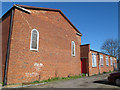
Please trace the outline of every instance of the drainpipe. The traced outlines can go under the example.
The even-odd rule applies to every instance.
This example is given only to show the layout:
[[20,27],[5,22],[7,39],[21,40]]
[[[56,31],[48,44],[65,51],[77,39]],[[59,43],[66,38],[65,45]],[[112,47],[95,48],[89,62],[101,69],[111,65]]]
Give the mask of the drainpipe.
[[99,69],[98,68],[99,71],[99,75],[100,73],[100,68],[101,70],[100,61],[100,54],[98,52],[98,63]]
[[9,57],[10,47],[11,36],[12,30],[12,23],[13,25],[12,21],[13,23],[13,18],[14,10],[12,8],[10,21],[9,34],[8,39],[7,48],[6,59],[5,64],[4,75],[3,86],[7,85],[7,78],[8,64]]

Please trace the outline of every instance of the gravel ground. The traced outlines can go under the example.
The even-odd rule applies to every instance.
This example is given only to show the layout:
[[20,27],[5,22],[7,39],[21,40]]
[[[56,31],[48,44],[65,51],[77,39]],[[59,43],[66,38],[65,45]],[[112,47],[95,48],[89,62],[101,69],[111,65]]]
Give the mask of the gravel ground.
[[65,80],[57,81],[48,83],[44,85],[34,86],[26,87],[29,88],[119,88],[119,90],[120,90],[120,87],[117,86],[113,84],[108,82],[107,80],[107,76],[110,74],[103,74],[105,75],[100,75],[88,77],[78,78],[79,79]]

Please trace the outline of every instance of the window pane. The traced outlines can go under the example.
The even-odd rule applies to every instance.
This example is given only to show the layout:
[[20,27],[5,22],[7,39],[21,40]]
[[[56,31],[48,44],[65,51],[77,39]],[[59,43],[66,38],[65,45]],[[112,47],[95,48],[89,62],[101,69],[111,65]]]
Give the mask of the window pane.
[[104,63],[103,60],[103,55],[100,55],[100,65],[104,66],[103,65]]
[[94,67],[94,55],[92,53],[92,67]]
[[76,42],[72,41],[72,56],[75,56],[75,43]]
[[94,54],[94,64],[95,62],[94,66],[96,67],[96,54]]
[[109,66],[108,57],[107,55],[106,58],[106,65]]
[[37,31],[33,31],[32,34],[32,48],[37,49]]
[[111,64],[112,66],[112,57],[110,58]]
[[92,53],[92,67],[96,67],[97,66],[96,61],[96,54]]
[[35,29],[33,29],[31,33],[31,39],[30,46],[30,50],[38,50],[39,37],[39,32]]

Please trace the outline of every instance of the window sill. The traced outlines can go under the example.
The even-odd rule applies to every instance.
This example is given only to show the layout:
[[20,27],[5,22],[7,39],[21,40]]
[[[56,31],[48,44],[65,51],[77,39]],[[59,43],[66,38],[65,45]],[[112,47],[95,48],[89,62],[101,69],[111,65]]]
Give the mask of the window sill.
[[37,50],[31,50],[29,51],[36,52],[40,52]]
[[96,67],[91,67],[94,68],[98,68]]
[[72,57],[75,57],[75,55],[72,55]]

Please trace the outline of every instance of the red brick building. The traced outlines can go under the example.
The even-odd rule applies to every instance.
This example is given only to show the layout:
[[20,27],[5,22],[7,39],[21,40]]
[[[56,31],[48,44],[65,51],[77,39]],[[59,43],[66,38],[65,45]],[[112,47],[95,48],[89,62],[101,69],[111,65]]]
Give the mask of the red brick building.
[[66,77],[70,75],[79,75],[81,72],[80,48],[81,42],[81,34],[77,29],[68,19],[60,10],[56,9],[52,9],[36,7],[20,5],[14,5],[2,18],[2,48],[2,78],[4,82],[4,84],[9,84],[18,83],[31,82],[33,81],[46,79],[54,77]]
[[80,49],[81,47],[81,73],[84,73],[89,75],[89,76],[105,72],[113,71],[117,64],[116,65],[117,61],[116,58],[112,56],[106,54],[93,50],[90,49],[90,44],[85,44],[87,45],[81,45]]
[[[82,35],[79,31],[68,19],[61,11],[57,9],[53,9],[36,7],[20,5],[14,5],[2,18],[2,40],[0,43],[2,43],[2,81],[6,84],[21,83],[30,82],[48,79],[54,77],[67,77],[73,75],[78,75],[82,73],[86,73],[87,74],[92,75],[104,72],[108,72],[109,70],[113,71],[113,63],[116,62],[115,58],[113,57],[90,49],[90,45],[81,45],[81,35]],[[102,58],[101,64],[101,66],[99,62],[100,54]],[[105,59],[107,55],[108,57],[107,66]],[[112,59],[112,64],[110,61],[110,56]],[[92,57],[93,57],[94,61],[93,63]]]

